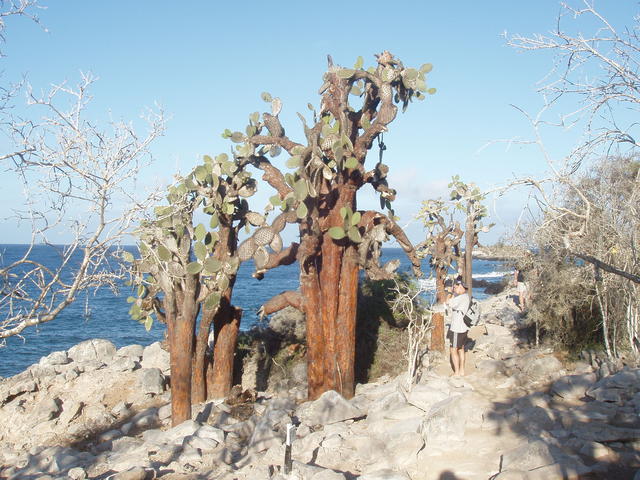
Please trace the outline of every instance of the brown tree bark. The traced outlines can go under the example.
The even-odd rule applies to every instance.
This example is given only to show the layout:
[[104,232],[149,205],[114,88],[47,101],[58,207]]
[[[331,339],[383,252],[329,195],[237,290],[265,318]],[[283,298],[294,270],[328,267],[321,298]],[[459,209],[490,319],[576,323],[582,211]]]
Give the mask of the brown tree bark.
[[221,398],[227,396],[231,389],[233,381],[233,374],[234,358],[240,324],[242,313],[242,309],[236,307],[228,306],[229,307],[219,309],[214,320],[214,332],[215,338],[213,358],[212,373],[207,391],[207,398]]
[[323,390],[340,390],[338,375],[338,360],[336,348],[336,336],[342,333],[336,331],[337,327],[336,323],[338,310],[340,278],[342,256],[341,247],[327,235],[324,236],[322,248],[322,257],[323,261],[319,280],[321,305],[320,305],[322,328],[322,341],[324,341],[323,374]]
[[[191,418],[191,399],[193,343],[193,335],[195,323],[195,302],[192,306],[184,304],[180,316],[175,317],[174,325],[171,329],[170,344],[171,356],[170,354],[171,372],[172,426],[177,425]],[[185,298],[185,303],[189,302],[190,298]]]
[[308,398],[311,400],[315,399],[324,392],[324,369],[325,343],[323,339],[323,331],[319,277],[317,262],[317,255],[307,259],[306,265],[301,265],[300,286],[301,293],[304,300],[304,309],[306,316],[307,362]]
[[338,296],[339,300],[338,313],[335,324],[336,334],[336,349],[338,353],[338,358],[339,392],[346,398],[352,398],[355,392],[355,365],[356,319],[358,283],[358,274],[357,253],[355,248],[351,246],[346,249],[343,255]]
[[194,353],[192,381],[192,399],[194,403],[201,403],[205,401],[207,397],[207,388],[205,374],[207,363],[211,362],[214,358],[207,358],[206,353],[210,328],[212,324],[215,311],[205,309],[202,313],[199,328],[196,339],[196,344]]

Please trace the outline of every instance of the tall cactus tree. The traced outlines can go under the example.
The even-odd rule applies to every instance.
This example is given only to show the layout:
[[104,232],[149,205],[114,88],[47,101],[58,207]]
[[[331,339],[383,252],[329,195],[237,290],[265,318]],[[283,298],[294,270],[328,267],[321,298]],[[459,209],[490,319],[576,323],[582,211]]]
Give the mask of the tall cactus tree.
[[[300,290],[281,293],[264,304],[261,311],[267,315],[290,305],[304,312],[307,320],[308,375],[309,397],[314,398],[331,388],[350,398],[354,392],[355,324],[359,269],[367,268],[379,276],[389,273],[391,267],[381,268],[374,260],[379,240],[391,234],[408,255],[415,268],[419,270],[420,262],[404,232],[394,220],[391,204],[397,194],[387,183],[388,166],[379,161],[369,171],[365,167],[366,156],[373,143],[396,117],[399,103],[405,109],[412,100],[425,98],[425,93],[434,94],[436,89],[427,89],[424,76],[432,69],[428,63],[419,69],[407,68],[387,51],[377,56],[376,67],[364,69],[361,56],[352,69],[334,65],[331,58],[320,90],[321,100],[319,113],[309,104],[313,117],[311,125],[301,114],[306,140],[298,143],[287,136],[278,116],[281,108],[281,101],[264,92],[263,99],[271,104],[271,113],[254,114],[244,133],[226,131],[225,135],[238,142],[235,159],[242,165],[250,164],[263,171],[263,179],[278,192],[271,200],[273,206],[283,211],[287,221],[298,222],[300,241],[279,252],[269,251],[267,243],[282,225],[281,217],[262,229],[260,240],[257,232],[238,247],[243,257],[253,254],[259,279],[267,270],[296,257],[300,267]],[[374,211],[357,211],[357,191],[368,183],[380,194],[381,205],[390,211],[390,216]],[[267,154],[276,155],[282,148],[289,155],[285,165],[294,171],[284,173],[267,159]]]
[[[134,261],[134,282],[137,286],[137,297],[130,297],[132,317],[150,326],[154,316],[166,324],[171,358],[172,420],[174,425],[191,417],[191,402],[202,402],[207,398],[224,396],[228,393],[232,383],[233,361],[242,311],[231,304],[231,296],[241,259],[238,253],[238,235],[241,229],[262,225],[266,219],[261,214],[250,211],[246,198],[256,191],[256,183],[250,173],[225,153],[213,158],[208,156],[187,176],[180,178],[167,192],[168,205],[156,207],[154,218],[142,224],[138,232],[141,258]],[[212,327],[214,333],[213,356],[207,355],[208,339]],[[201,210],[207,223],[196,223],[196,214]]]
[[[417,217],[423,220],[424,227],[428,230],[426,240],[415,247],[422,256],[430,255],[430,264],[436,274],[436,299],[439,304],[444,304],[446,297],[444,288],[447,274],[449,269],[454,263],[459,265],[461,260],[460,247],[460,242],[464,233],[459,224],[450,215],[448,220],[444,218],[448,215],[449,206],[443,200],[425,200]],[[444,352],[444,315],[440,312],[436,312],[432,318],[433,326],[431,348],[439,351]]]
[[465,226],[465,248],[463,261],[459,265],[463,277],[467,286],[467,292],[470,297],[472,296],[472,263],[473,249],[478,243],[478,234],[481,232],[487,232],[494,225],[483,226],[481,220],[486,217],[488,213],[487,208],[482,202],[486,199],[486,195],[473,183],[463,183],[457,174],[452,179],[448,187],[452,189],[450,195],[451,200],[456,202],[456,208],[461,211],[466,215]]

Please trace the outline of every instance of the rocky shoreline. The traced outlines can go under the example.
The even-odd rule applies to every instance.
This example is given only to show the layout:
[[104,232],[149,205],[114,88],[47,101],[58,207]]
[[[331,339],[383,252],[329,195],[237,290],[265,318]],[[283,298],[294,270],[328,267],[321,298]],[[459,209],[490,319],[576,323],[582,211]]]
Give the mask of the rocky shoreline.
[[[0,381],[0,479],[201,479],[403,480],[484,479],[505,480],[633,478],[640,465],[640,371],[635,364],[612,364],[591,354],[582,361],[564,364],[550,349],[531,348],[526,341],[527,327],[513,305],[513,291],[509,290],[482,302],[484,324],[474,328],[470,335],[467,377],[451,378],[447,360],[432,354],[424,358],[418,383],[409,389],[405,375],[357,385],[355,398],[346,400],[333,391],[312,402],[302,402],[303,386],[264,392],[254,390],[194,407],[193,419],[171,429],[168,385],[169,356],[158,343],[145,348],[135,344],[119,349],[103,339],[84,342],[64,352],[53,352],[21,374]],[[300,422],[292,446],[293,470],[288,474],[283,473],[285,427],[292,421]],[[255,373],[245,372],[243,387],[255,382]]]

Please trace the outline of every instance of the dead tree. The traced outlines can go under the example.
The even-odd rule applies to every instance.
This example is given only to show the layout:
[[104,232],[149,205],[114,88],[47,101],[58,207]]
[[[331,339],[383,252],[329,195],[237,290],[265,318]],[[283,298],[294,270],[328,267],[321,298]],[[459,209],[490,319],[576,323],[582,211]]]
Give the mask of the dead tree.
[[[60,84],[55,86],[44,96],[29,95],[30,113],[37,109],[41,115],[29,121],[14,119],[5,126],[5,132],[13,139],[15,150],[2,158],[27,192],[24,207],[15,213],[16,221],[31,224],[31,241],[21,258],[0,267],[0,339],[21,334],[25,329],[54,320],[64,309],[81,295],[105,286],[117,291],[119,282],[125,277],[113,255],[121,241],[129,234],[155,198],[139,191],[135,184],[141,172],[148,167],[152,159],[149,147],[164,131],[164,118],[162,112],[150,112],[146,118],[149,130],[146,136],[137,133],[129,123],[113,121],[103,127],[85,118],[92,85],[95,80],[90,74],[84,74],[78,85]],[[50,254],[57,255],[57,261],[42,263],[32,254],[35,244],[48,245]],[[68,238],[66,246],[55,246],[51,240],[63,230]]]

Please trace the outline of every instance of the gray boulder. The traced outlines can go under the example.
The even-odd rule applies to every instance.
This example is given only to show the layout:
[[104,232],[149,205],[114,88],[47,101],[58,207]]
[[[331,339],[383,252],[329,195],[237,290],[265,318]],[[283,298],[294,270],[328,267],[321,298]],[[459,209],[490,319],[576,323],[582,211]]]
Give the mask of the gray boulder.
[[71,360],[68,356],[67,351],[56,351],[58,352],[53,352],[47,356],[40,358],[39,365],[44,366],[52,366],[65,365],[71,362]]
[[198,429],[195,433],[196,436],[200,438],[210,439],[214,440],[219,443],[223,443],[225,435],[223,430],[214,427],[209,425],[204,425]]
[[505,375],[506,369],[504,362],[500,360],[488,359],[483,359],[478,362],[476,366],[476,374],[481,377],[486,378],[496,378],[501,377]]
[[84,406],[83,402],[78,401],[73,399],[68,399],[62,403],[62,411],[58,419],[58,425],[66,426],[78,417],[81,413]]
[[344,474],[327,469],[326,469],[319,472],[317,472],[310,477],[311,480],[347,480]]
[[274,399],[269,404],[263,415],[257,422],[248,443],[250,449],[254,452],[260,452],[268,449],[283,442],[286,430],[286,426],[290,420],[290,416],[295,406],[293,401],[286,399]]
[[533,380],[544,380],[551,377],[554,377],[561,373],[563,367],[561,362],[555,357],[551,355],[546,355],[535,359],[531,362],[524,365],[522,370],[527,376]]
[[145,480],[147,473],[145,469],[141,467],[133,467],[129,469],[118,473],[109,478],[113,480]]
[[81,467],[75,467],[71,469],[67,472],[67,474],[68,478],[72,480],[84,480],[87,478],[87,474],[85,470]]
[[531,470],[551,464],[555,462],[554,456],[550,450],[550,448],[544,441],[537,440],[514,448],[506,452],[502,456],[502,468],[506,470],[521,470],[526,471]]
[[621,404],[626,393],[624,389],[615,387],[611,387],[606,385],[601,384],[598,386],[594,386],[593,388],[589,388],[586,392],[586,395],[598,401],[603,402],[607,402],[612,403]]
[[192,436],[185,437],[182,443],[183,449],[193,448],[201,451],[202,452],[206,452],[214,450],[219,444],[219,442],[213,439],[209,438],[202,438],[195,435],[190,435]]
[[593,386],[596,380],[596,376],[595,373],[588,373],[586,374],[582,374],[565,376],[555,381],[552,386],[551,390],[553,394],[566,399],[579,399],[585,396],[586,391]]
[[529,480],[528,472],[520,470],[510,469],[501,472],[490,478],[493,480]]
[[158,368],[143,368],[138,371],[138,384],[142,392],[147,395],[159,395],[163,393],[165,380],[161,370]]
[[304,342],[306,335],[306,325],[304,313],[292,307],[286,307],[273,315],[269,322],[270,329],[291,342]]
[[366,411],[368,416],[366,421],[373,421],[380,416],[384,417],[387,412],[401,408],[407,405],[407,401],[405,395],[401,392],[397,390],[393,390],[377,398],[369,399],[364,395],[360,395],[355,397],[351,400],[351,404],[364,412]]
[[37,391],[38,389],[37,383],[33,379],[30,378],[19,381],[10,382],[6,381],[0,388],[0,406],[8,402],[14,398],[23,394]]
[[155,342],[144,349],[141,364],[142,368],[159,368],[166,375],[170,370],[170,357],[168,352],[162,348],[160,342]]
[[202,463],[202,458],[203,456],[202,451],[193,447],[185,446],[177,461],[181,465],[185,465],[187,464],[192,466]]
[[118,357],[111,363],[109,367],[113,370],[117,372],[122,372],[133,371],[139,367],[139,363],[131,357],[126,356],[124,357]]
[[450,391],[448,387],[442,388],[428,384],[420,384],[414,386],[407,398],[407,402],[427,412],[430,411],[433,406],[449,397]]
[[632,442],[640,440],[640,429],[619,427],[600,423],[592,422],[594,423],[582,423],[573,427],[570,432],[575,436],[584,440],[602,443],[617,442]]
[[327,425],[364,416],[364,412],[357,408],[335,391],[331,390],[324,393],[315,401],[303,403],[297,410],[296,414],[300,421],[310,425]]
[[465,414],[465,409],[461,408],[461,395],[457,394],[434,404],[427,413],[422,424],[421,433],[426,444],[442,446],[454,441],[460,441],[464,433],[466,419]]
[[130,421],[132,427],[139,428],[148,428],[157,426],[160,423],[158,413],[158,408],[152,407],[144,410],[135,415]]
[[116,351],[115,345],[110,341],[102,339],[92,339],[80,343],[70,348],[67,353],[69,358],[78,363],[89,364],[92,362],[96,362],[105,364],[111,361]]
[[60,414],[62,402],[58,398],[54,398],[46,397],[40,403],[36,405],[34,409],[33,414],[39,421],[47,421],[51,420],[55,418]]
[[182,444],[184,438],[195,434],[201,426],[201,424],[193,420],[186,420],[186,421],[170,429],[165,432],[166,443]]
[[144,348],[142,345],[136,344],[131,344],[133,345],[128,345],[118,349],[116,353],[116,357],[125,358],[130,358],[134,360],[139,362],[143,356]]

